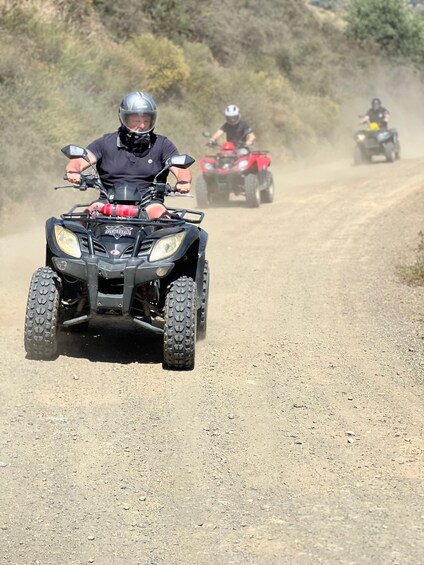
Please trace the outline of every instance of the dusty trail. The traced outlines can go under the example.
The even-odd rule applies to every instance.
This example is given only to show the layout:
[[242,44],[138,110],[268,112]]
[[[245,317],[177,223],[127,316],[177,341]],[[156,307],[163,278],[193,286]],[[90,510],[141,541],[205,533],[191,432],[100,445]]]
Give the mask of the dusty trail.
[[[209,255],[212,277],[208,339],[199,345],[196,370],[182,375],[161,370],[161,342],[130,325],[125,333],[120,326],[95,324],[84,336],[62,336],[62,354],[54,363],[25,360],[22,330],[27,289],[31,272],[42,263],[42,229],[2,237],[1,260],[7,305],[0,324],[1,344],[0,484],[3,502],[0,508],[0,553],[5,564],[146,564],[419,563],[424,551],[423,518],[423,290],[404,287],[394,275],[395,264],[412,259],[424,207],[423,160],[406,160],[393,164],[354,168],[347,162],[301,171],[281,171],[277,176],[277,201],[253,211],[235,204],[225,209],[208,209],[205,225],[210,234]],[[25,237],[34,242],[30,253],[15,261],[8,253]]]

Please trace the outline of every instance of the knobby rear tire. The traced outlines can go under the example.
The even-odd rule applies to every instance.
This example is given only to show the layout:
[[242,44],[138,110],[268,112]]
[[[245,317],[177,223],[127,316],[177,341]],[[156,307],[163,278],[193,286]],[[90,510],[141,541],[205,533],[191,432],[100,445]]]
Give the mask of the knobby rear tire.
[[196,285],[192,278],[183,276],[170,284],[165,300],[164,313],[164,338],[163,347],[164,365],[170,369],[190,370],[194,368],[195,360],[196,331],[197,319],[197,300]]
[[248,207],[255,208],[260,207],[260,190],[257,175],[250,173],[245,176],[245,190],[246,200]]
[[362,165],[364,161],[364,157],[360,147],[356,146],[355,145],[354,154],[354,164],[357,166]]
[[55,356],[57,349],[57,343],[60,297],[60,280],[56,273],[49,267],[43,267],[36,270],[32,277],[29,290],[26,311],[24,337],[24,343],[27,354],[33,359],[48,360]]
[[266,188],[260,192],[260,198],[262,203],[272,203],[274,200],[274,195],[275,193],[273,177],[272,173],[269,171],[267,171],[266,180]]
[[207,315],[208,307],[209,285],[209,270],[208,261],[205,261],[205,264],[203,274],[202,286],[201,305],[197,312],[197,339],[200,340],[205,339],[207,330]]
[[386,161],[391,163],[395,161],[395,147],[393,143],[394,142],[389,142],[384,145],[384,152],[386,160]]
[[207,184],[203,176],[197,178],[195,190],[196,194],[197,207],[203,209],[209,207],[210,203],[209,195],[208,191]]

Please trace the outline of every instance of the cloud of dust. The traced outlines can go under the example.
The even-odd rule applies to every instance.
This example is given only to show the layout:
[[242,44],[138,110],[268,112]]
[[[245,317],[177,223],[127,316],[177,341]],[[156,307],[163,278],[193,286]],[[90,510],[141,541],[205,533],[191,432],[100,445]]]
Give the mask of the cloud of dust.
[[[52,215],[56,216],[66,211],[81,198],[80,194],[73,190],[54,190],[54,187],[69,184],[62,180],[62,176],[56,177],[51,173],[40,173],[35,181],[27,175],[23,175],[18,179],[22,185],[28,187],[27,191],[17,196],[7,191],[2,195],[0,215],[0,237],[4,237],[15,233],[28,231],[40,225],[44,228],[45,221]],[[91,195],[85,194],[83,198],[87,201]]]
[[340,103],[340,114],[338,122],[331,134],[318,142],[315,146],[305,147],[296,160],[299,165],[304,167],[322,165],[326,163],[329,168],[338,161],[347,160],[353,162],[353,157],[355,142],[353,138],[355,131],[361,127],[358,116],[366,113],[370,107],[371,100],[375,97],[381,98],[383,104],[389,111],[391,115],[389,126],[398,130],[401,147],[401,159],[424,157],[424,124],[421,118],[424,107],[424,75],[413,69],[399,65],[395,66],[380,63],[367,70],[357,74],[338,88]]
[[0,262],[4,279],[3,291],[7,293],[8,299],[12,301],[21,314],[26,300],[26,295],[32,273],[39,267],[44,266],[45,262],[45,222],[50,216],[57,216],[70,209],[73,204],[90,199],[91,194],[84,193],[84,196],[73,190],[54,190],[54,186],[66,184],[62,179],[63,171],[55,178],[51,171],[39,174],[35,181],[32,174],[23,171],[14,179],[14,183],[29,189],[25,192],[21,192],[18,197],[6,189],[2,195],[0,210]]
[[[391,115],[389,126],[398,130],[401,147],[401,158],[416,158],[424,156],[424,123],[422,119],[424,104],[424,77],[410,67],[381,65],[369,74],[358,87],[356,91],[352,88],[351,95],[347,96],[342,106],[341,113],[343,117],[340,130],[347,132],[349,123],[351,128],[351,136],[359,126],[358,115],[363,114],[370,108],[371,100],[375,97],[380,98],[384,107],[388,109]],[[353,139],[351,145],[353,154],[354,143]]]

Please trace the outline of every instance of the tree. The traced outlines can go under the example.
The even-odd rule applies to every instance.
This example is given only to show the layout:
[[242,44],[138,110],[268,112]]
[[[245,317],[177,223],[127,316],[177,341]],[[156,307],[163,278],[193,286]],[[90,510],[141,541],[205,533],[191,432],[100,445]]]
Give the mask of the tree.
[[409,8],[406,0],[352,0],[348,9],[348,18],[347,35],[352,38],[362,43],[368,43],[375,44],[389,57],[398,59],[405,58],[420,64],[424,63],[424,19]]

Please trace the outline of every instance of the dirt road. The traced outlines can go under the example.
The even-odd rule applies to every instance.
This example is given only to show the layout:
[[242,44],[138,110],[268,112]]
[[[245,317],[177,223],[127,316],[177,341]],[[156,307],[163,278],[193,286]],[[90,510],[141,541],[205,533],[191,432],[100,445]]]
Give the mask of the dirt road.
[[[348,161],[321,168],[278,171],[276,203],[253,210],[238,205],[208,211],[204,227],[210,232],[209,258],[212,272],[208,340],[199,344],[195,371],[180,374],[162,370],[160,340],[132,326],[94,325],[82,336],[62,336],[60,357],[51,363],[26,360],[23,347],[23,319],[30,273],[43,262],[43,227],[22,226],[24,234],[4,234],[1,239],[2,293],[1,345],[0,562],[6,564],[79,565],[304,564],[329,563],[352,564],[415,564],[424,562],[423,446],[424,290],[403,286],[395,275],[396,264],[413,259],[419,230],[424,228],[424,160],[404,160],[391,165],[382,164],[353,168]],[[24,240],[30,248],[14,260],[11,255]]]

